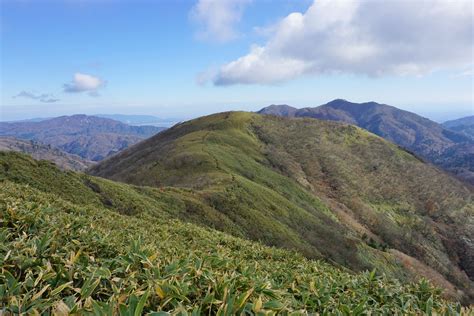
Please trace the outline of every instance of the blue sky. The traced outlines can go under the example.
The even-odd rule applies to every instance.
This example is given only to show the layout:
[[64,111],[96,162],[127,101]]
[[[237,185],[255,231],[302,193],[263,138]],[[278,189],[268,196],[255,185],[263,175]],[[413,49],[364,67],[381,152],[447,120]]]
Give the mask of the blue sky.
[[[437,120],[449,119],[474,113],[473,63],[472,4],[468,1],[437,0],[424,5],[402,5],[410,2],[392,0],[383,8],[372,1],[327,1],[291,0],[270,1],[260,0],[132,1],[102,1],[68,0],[60,1],[1,1],[1,120],[10,120],[78,113],[105,113],[150,114],[162,117],[189,118],[205,114],[229,110],[256,110],[267,105],[284,103],[299,107],[320,105],[338,97],[359,102],[373,100],[416,112]],[[437,20],[436,25],[416,24],[426,17]],[[379,19],[386,14],[403,17],[393,24],[389,18]],[[433,6],[443,9],[426,13]]]

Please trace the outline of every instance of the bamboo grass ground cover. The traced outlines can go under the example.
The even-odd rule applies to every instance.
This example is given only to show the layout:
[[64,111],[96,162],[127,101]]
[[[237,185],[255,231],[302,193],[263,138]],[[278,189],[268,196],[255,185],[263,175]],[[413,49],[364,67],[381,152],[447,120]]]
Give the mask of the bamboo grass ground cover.
[[469,314],[473,311],[439,298],[440,291],[433,288],[425,281],[403,285],[395,280],[369,272],[354,274],[335,268],[323,262],[307,260],[297,253],[268,247],[180,221],[141,214],[137,216],[128,216],[95,206],[86,206],[63,200],[59,195],[42,192],[27,185],[4,181],[0,185],[0,303],[3,314],[110,315],[169,315],[236,315],[308,314],[315,313],[327,315],[394,314],[444,314],[448,315]]

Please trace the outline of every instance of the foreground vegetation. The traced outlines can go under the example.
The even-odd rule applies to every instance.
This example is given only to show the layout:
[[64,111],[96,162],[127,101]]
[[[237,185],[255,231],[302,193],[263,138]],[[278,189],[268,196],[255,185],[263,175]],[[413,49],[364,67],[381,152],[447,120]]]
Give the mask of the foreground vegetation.
[[96,205],[67,201],[57,193],[46,193],[31,186],[3,179],[0,185],[0,297],[1,311],[14,314],[22,313],[35,314],[127,315],[206,314],[211,315],[292,313],[297,314],[313,313],[346,315],[373,314],[406,314],[437,313],[451,315],[470,312],[458,304],[446,302],[438,296],[440,291],[434,289],[425,281],[403,285],[395,280],[369,272],[354,274],[332,267],[323,262],[307,260],[297,253],[271,248],[176,220],[163,218],[144,213],[127,215]]

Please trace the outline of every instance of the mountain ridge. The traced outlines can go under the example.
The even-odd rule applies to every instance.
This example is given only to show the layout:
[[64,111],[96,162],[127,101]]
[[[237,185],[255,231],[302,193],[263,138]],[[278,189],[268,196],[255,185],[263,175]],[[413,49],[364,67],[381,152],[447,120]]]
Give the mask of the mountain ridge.
[[105,160],[88,170],[93,175],[140,186],[186,188],[211,207],[210,212],[221,217],[210,226],[223,231],[284,248],[297,249],[308,257],[323,258],[356,271],[373,267],[401,278],[423,275],[440,284],[449,284],[472,300],[474,293],[470,292],[472,287],[474,248],[468,241],[473,239],[473,221],[472,188],[451,177],[380,137],[352,125],[306,118],[281,118],[242,112],[226,112],[203,117],[179,124],[151,138],[137,144]]
[[[391,106],[374,102],[356,103],[341,99],[337,99],[315,108],[308,107],[299,109],[293,108],[291,117],[307,117],[325,120],[338,121],[356,125],[382,137],[414,153],[420,157],[456,175],[474,185],[474,141],[466,135],[444,128],[442,125],[414,113]],[[264,108],[256,113],[282,116],[288,116],[283,112],[276,111],[272,106],[272,110]]]

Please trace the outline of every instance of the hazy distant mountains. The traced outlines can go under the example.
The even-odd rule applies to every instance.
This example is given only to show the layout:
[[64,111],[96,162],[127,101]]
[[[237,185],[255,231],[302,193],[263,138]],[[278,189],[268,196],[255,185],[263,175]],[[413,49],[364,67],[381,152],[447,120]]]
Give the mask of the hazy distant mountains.
[[98,114],[94,116],[115,120],[129,125],[133,125],[140,126],[147,125],[163,127],[169,127],[181,120],[177,119],[165,119],[150,115],[136,115],[114,114]]
[[0,137],[0,151],[11,151],[20,152],[28,154],[37,160],[46,160],[54,162],[60,169],[79,171],[84,170],[92,165],[93,162],[84,159],[76,155],[70,154],[53,147],[35,141],[18,139],[11,137]]
[[84,115],[72,115],[43,120],[38,122],[22,122],[0,123],[0,136],[8,136],[22,139],[38,141],[56,148],[71,154],[77,155],[87,160],[98,161],[103,159],[113,154],[161,131],[166,128],[151,126],[131,126],[121,122],[110,119]]
[[[151,115],[138,115],[116,114],[92,114],[91,116],[110,119],[114,120],[130,125],[140,126],[145,125],[163,127],[169,127],[173,125],[182,120],[177,118],[161,118]],[[14,122],[14,123],[23,122],[39,122],[52,119],[55,117],[39,117],[37,118],[33,118],[21,120],[13,121],[8,121],[9,123]]]
[[474,141],[469,136],[469,128],[464,127],[473,119],[466,118],[468,123],[464,124],[465,120],[459,120],[445,124],[458,127],[447,127],[413,113],[399,109],[395,107],[374,102],[360,103],[355,103],[340,99],[338,99],[318,107],[297,109],[287,105],[272,105],[262,109],[257,113],[280,116],[293,117],[308,117],[326,120],[339,121],[359,126],[392,142],[414,153],[418,156],[447,170],[474,184]]
[[474,115],[454,120],[451,120],[443,123],[443,126],[448,129],[461,133],[474,139]]
[[257,112],[260,114],[273,115],[277,116],[290,117],[296,117],[299,110],[298,109],[285,104],[279,105],[274,105],[274,104],[264,108]]

